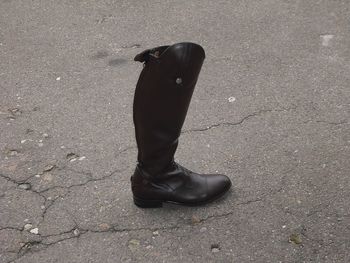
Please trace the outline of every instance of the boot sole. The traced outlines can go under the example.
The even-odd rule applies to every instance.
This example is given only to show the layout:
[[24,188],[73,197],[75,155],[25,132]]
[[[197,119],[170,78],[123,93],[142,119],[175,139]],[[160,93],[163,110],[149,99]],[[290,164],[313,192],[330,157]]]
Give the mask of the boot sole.
[[134,196],[133,195],[134,204],[139,207],[142,208],[158,208],[163,206],[163,201],[157,200],[146,200],[138,198]]
[[133,200],[135,205],[141,208],[158,208],[163,207],[163,203],[167,203],[191,207],[204,205],[215,201],[219,199],[225,195],[229,190],[232,186],[230,184],[229,187],[213,198],[205,201],[193,203],[185,203],[172,201],[164,200],[147,200],[143,199],[133,196]]

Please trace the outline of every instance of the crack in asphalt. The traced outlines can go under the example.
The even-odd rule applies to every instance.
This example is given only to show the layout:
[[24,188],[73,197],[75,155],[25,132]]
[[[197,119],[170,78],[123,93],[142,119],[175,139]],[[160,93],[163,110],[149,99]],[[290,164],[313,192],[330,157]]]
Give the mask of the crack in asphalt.
[[[201,223],[214,218],[216,219],[219,218],[226,217],[235,213],[235,210],[233,210],[225,213],[210,215],[204,218],[200,219],[200,223]],[[265,200],[261,198],[257,198],[255,199],[249,200],[245,202],[237,203],[235,204],[238,206],[244,205],[248,205],[252,203],[261,202]]]
[[[103,230],[97,230],[79,227],[77,223],[74,227],[67,231],[62,232],[58,234],[46,235],[37,235],[42,239],[38,241],[31,241],[24,243],[17,253],[18,257],[14,260],[7,262],[10,263],[15,262],[25,255],[31,250],[33,246],[38,245],[42,245],[43,247],[32,252],[38,252],[46,249],[55,244],[69,240],[75,238],[79,238],[84,235],[90,233],[95,233],[99,234],[108,233],[120,233],[124,232],[145,231],[151,231],[149,232],[159,231],[174,230],[179,229],[184,226],[193,225],[186,220],[186,223],[179,223],[182,219],[172,225],[160,227],[150,227],[128,228],[120,228],[116,226],[111,226],[110,228]],[[226,213],[213,215],[200,219],[200,223],[203,223],[208,220],[214,218],[220,218],[228,216],[234,213],[236,211],[231,211]],[[247,205],[258,202],[264,201],[263,198],[255,198],[257,199],[248,200],[244,202],[238,203],[236,205]],[[70,236],[62,238],[52,242],[45,242],[45,239],[52,237],[57,237],[62,236],[67,234],[71,234]],[[74,234],[75,229],[79,231],[79,234]]]
[[[178,229],[184,226],[189,225],[189,223],[180,223],[179,221],[175,224],[170,226],[158,227],[150,227],[128,228],[120,228],[116,226],[112,226],[110,229],[103,230],[86,229],[78,226],[80,225],[75,220],[73,215],[69,213],[75,223],[74,227],[67,231],[61,232],[57,234],[45,235],[35,235],[41,240],[34,240],[26,242],[23,244],[17,253],[17,258],[9,262],[15,262],[26,254],[30,251],[32,247],[40,245],[44,247],[40,249],[34,251],[37,252],[48,248],[48,247],[67,240],[80,237],[88,233],[116,233],[136,231],[146,231],[169,230]],[[45,215],[49,209],[59,197],[53,200],[49,200],[44,196],[42,194],[52,189],[61,188],[68,189],[68,192],[61,196],[60,197],[68,195],[73,187],[80,187],[85,185],[91,182],[101,181],[106,179],[114,175],[114,174],[122,171],[118,169],[113,171],[109,174],[103,177],[99,178],[93,178],[81,183],[64,187],[59,186],[55,186],[44,190],[39,192],[31,189],[34,193],[38,194],[43,197],[46,201],[50,201],[50,204],[46,206],[41,215],[42,220],[38,223],[38,227],[45,219]],[[231,211],[221,214],[217,214],[209,216],[200,220],[200,222],[204,222],[212,218],[219,218],[226,217],[234,213],[236,211]],[[248,204],[264,201],[264,197],[269,195],[263,195],[265,196],[250,200],[238,203],[237,202],[237,206],[244,205],[250,205]],[[47,238],[64,236],[66,235],[70,235],[65,237],[58,239],[52,242],[46,242]],[[24,231],[24,228],[10,228],[20,232]],[[17,182],[6,176],[2,176],[16,184]],[[78,234],[73,233],[76,230],[78,230]],[[282,189],[278,189],[275,193],[280,191]],[[88,174],[83,172],[79,173]],[[274,193],[270,193],[270,195]]]
[[[139,231],[150,231],[152,232],[162,230],[174,230],[179,229],[184,226],[193,225],[186,220],[185,219],[185,223],[179,223],[184,219],[180,219],[174,224],[169,226],[157,227],[149,227],[127,228],[120,228],[116,226],[111,226],[110,228],[103,230],[98,230],[86,228],[79,227],[78,223],[75,222],[76,225],[74,227],[67,231],[62,232],[58,234],[44,235],[37,235],[42,239],[38,241],[30,241],[25,243],[20,249],[18,253],[18,257],[14,260],[9,262],[14,262],[29,252],[34,245],[41,245],[44,247],[35,251],[36,252],[47,249],[48,247],[67,240],[75,238],[79,238],[84,235],[90,233],[98,233],[96,234],[105,233],[117,233]],[[212,218],[219,218],[228,216],[234,213],[236,211],[231,211],[226,213],[213,215],[200,219],[200,224]],[[243,205],[250,205],[248,204],[264,201],[263,198],[255,198],[257,199],[248,200],[244,202],[237,203],[238,206]],[[52,237],[57,237],[62,236],[67,234],[71,234],[70,236],[62,238],[52,242],[45,242],[45,239]],[[79,231],[78,234],[74,234],[75,229]]]
[[87,185],[88,183],[102,181],[113,176],[114,174],[122,172],[123,170],[116,169],[107,175],[100,178],[93,178],[86,181],[82,183],[70,185],[71,186],[55,186],[44,190],[39,192],[41,194],[53,189],[68,189],[68,191],[62,195],[58,196],[57,198],[53,200],[48,200],[46,197],[46,201],[50,201],[49,205],[45,206],[45,208],[43,211],[42,216],[42,220],[38,223],[38,227],[45,220],[45,216],[50,207],[52,207],[57,200],[66,196],[71,193],[71,190],[76,187],[79,187]]
[[[32,189],[30,184],[29,183],[30,187],[29,189],[19,189],[17,190],[24,191],[29,191],[39,196],[43,199],[43,204],[45,204],[47,200],[47,198],[39,192],[36,191]],[[4,175],[5,174],[0,174],[0,178],[1,177],[16,185],[17,185],[17,187],[22,184],[23,184],[21,180],[20,182],[13,179],[8,176]]]
[[[104,230],[97,230],[80,228],[76,226],[69,230],[61,233],[43,236],[44,235],[37,235],[42,239],[40,240],[30,241],[26,242],[21,246],[17,253],[17,257],[14,259],[8,262],[9,263],[15,262],[24,256],[30,251],[31,251],[32,247],[38,245],[42,245],[43,247],[32,252],[38,252],[46,249],[55,244],[69,240],[75,238],[79,238],[84,235],[90,233],[98,233],[96,234],[105,233],[117,233],[137,231],[150,231],[152,232],[162,230],[171,230],[180,228],[180,226],[176,224],[172,226],[160,227],[151,228],[153,227],[129,228],[122,228],[112,227],[108,229]],[[63,238],[57,240],[52,242],[45,242],[45,239],[52,237],[58,237],[67,234],[71,234],[70,236]],[[78,234],[73,233],[78,229]]]
[[182,133],[201,132],[207,131],[211,129],[223,126],[235,126],[243,124],[246,121],[251,118],[263,115],[263,114],[273,112],[281,112],[294,110],[298,107],[295,106],[290,108],[274,109],[270,109],[260,110],[256,112],[254,112],[245,116],[238,121],[236,122],[224,122],[213,124],[209,126],[202,128],[195,128],[182,131]]
[[0,231],[7,230],[11,230],[22,231],[25,229],[23,228],[19,228],[8,226],[10,227],[4,227],[0,228]]
[[303,122],[304,124],[311,123],[322,123],[335,126],[339,126],[341,125],[348,124],[350,123],[345,120],[343,120],[338,122],[334,122],[323,120],[315,120],[309,119],[311,120],[307,120]]
[[[78,237],[86,232],[88,230],[81,229],[74,227],[73,229],[58,234],[48,235],[44,236],[39,234],[35,235],[42,239],[41,240],[29,241],[24,243],[21,247],[17,253],[18,257],[15,259],[8,262],[14,262],[25,255],[35,245],[42,245],[46,248],[51,245],[55,244],[62,241]],[[101,181],[106,179],[112,176],[117,173],[122,171],[118,169],[113,171],[109,174],[105,176],[100,178],[90,179],[81,184],[71,185],[67,187],[58,187],[60,188],[65,188],[70,190],[62,196],[67,196],[72,188],[77,187],[83,186],[91,182]],[[59,197],[49,202],[51,203],[47,206],[45,208],[40,216],[42,219],[38,222],[38,228],[45,219],[46,214],[49,209],[55,202]],[[71,233],[74,235],[49,243],[45,243],[43,239],[51,237],[64,235]],[[50,201],[46,197],[42,195],[42,193],[49,190],[48,188],[44,191],[38,192],[31,189],[28,190],[37,194],[44,198],[46,203],[46,201]],[[10,229],[22,232],[24,231],[24,228],[5,227],[0,229],[1,230]],[[8,177],[0,174],[4,178],[14,183],[17,182]],[[75,229],[77,229],[80,231],[79,235],[75,235],[74,232]],[[52,187],[50,189],[57,188],[57,187]],[[128,230],[123,230],[126,231]]]
[[[259,202],[263,202],[266,201],[267,198],[279,193],[283,190],[283,185],[282,186],[275,190],[267,194],[263,194],[263,195],[254,199],[247,200],[243,202],[239,202],[234,205],[238,206],[241,206],[248,205]],[[231,215],[235,213],[235,210],[230,211],[225,213],[211,215],[206,217],[202,219],[200,219],[200,222],[204,222],[210,219],[215,218],[220,218],[225,217]],[[281,183],[283,184],[283,182]]]
[[[111,172],[105,176],[104,176],[100,178],[92,178],[92,173],[90,172],[78,171],[74,169],[64,166],[62,167],[55,167],[59,170],[65,170],[70,171],[90,177],[90,179],[89,179],[84,182],[67,186],[55,186],[39,191],[32,189],[32,185],[27,181],[34,176],[34,175],[27,178],[23,180],[18,181],[13,179],[9,176],[6,175],[2,173],[0,173],[0,177],[1,177],[10,182],[14,184],[18,187],[20,185],[25,183],[30,185],[30,188],[26,189],[20,189],[24,191],[29,191],[40,196],[40,197],[44,199],[45,202],[49,201],[46,196],[42,194],[45,193],[51,190],[56,189],[67,189],[69,190],[75,187],[78,187],[86,185],[91,182],[95,182],[104,180],[112,176],[117,173],[121,173],[127,169],[116,169]],[[117,156],[118,156],[136,147],[132,146],[125,148],[118,152]],[[70,193],[69,192],[63,195],[64,196]],[[4,195],[0,196],[3,197]],[[53,200],[54,201],[57,199]]]
[[[45,235],[35,235],[41,240],[32,240],[24,243],[16,253],[18,257],[8,262],[15,262],[25,255],[30,251],[35,252],[44,250],[55,244],[79,237],[89,233],[118,233],[136,231],[142,231],[175,230],[190,224],[177,222],[177,223],[173,225],[161,227],[119,228],[115,225],[105,230],[99,230],[79,227],[78,223],[74,220],[74,216],[70,215],[73,219],[75,226],[69,230],[57,234]],[[65,170],[90,177],[89,179],[81,183],[69,185],[70,186],[55,186],[39,191],[30,188],[22,191],[30,191],[38,195],[44,199],[45,208],[42,212],[41,216],[42,218],[38,224],[38,227],[44,221],[47,211],[54,205],[55,201],[69,194],[74,188],[84,186],[92,182],[96,182],[101,181],[113,176],[114,174],[123,172],[124,170],[117,169],[111,172],[107,175],[100,178],[92,178],[92,173],[90,172],[78,171],[65,166],[63,167],[55,167],[59,170]],[[275,112],[282,112],[297,109],[294,106],[293,108],[271,109],[260,110],[245,116],[237,122],[225,122],[214,124],[204,128],[196,128],[182,131],[182,133],[201,132],[222,126],[231,126],[240,125],[251,118],[260,116],[266,113]],[[259,202],[264,202],[266,198],[283,190],[283,187],[280,188],[273,192],[247,201],[236,203],[236,206],[248,205]],[[67,192],[53,200],[49,200],[42,194],[55,189],[67,189]],[[213,214],[199,220],[199,223],[203,223],[211,219],[224,218],[235,213],[235,209],[231,211],[219,214]],[[1,177],[18,186],[23,183],[27,183],[32,176],[24,180],[17,181],[6,175],[0,174]],[[330,122],[322,120],[316,120],[315,123],[323,123],[331,125],[341,125],[349,123],[345,121],[335,122]],[[23,232],[24,228],[8,227],[0,228],[0,231],[7,230],[13,230]],[[137,147],[134,146],[130,146],[118,152],[117,156],[121,155],[121,154]],[[320,211],[320,210],[315,209],[305,216],[309,217]],[[46,242],[53,237],[58,237],[58,239],[51,242]],[[32,248],[39,245],[43,247],[33,251]],[[311,241],[319,241],[310,238],[305,234],[302,234]],[[332,240],[327,246],[333,244]],[[311,120],[303,123],[311,122]],[[48,201],[50,203],[46,205]]]
[[335,125],[335,126],[339,125],[348,124],[348,122],[344,120],[342,121],[336,122],[332,122],[321,120],[316,120],[317,123],[323,123],[331,125]]
[[74,184],[67,186],[53,186],[37,192],[43,194],[44,193],[54,189],[68,189],[70,190],[71,188],[83,186],[89,183],[94,182],[101,181],[106,179],[112,176],[116,173],[120,173],[126,170],[124,169],[125,170],[116,169],[107,175],[99,178],[93,178],[89,179],[84,182],[76,184]]

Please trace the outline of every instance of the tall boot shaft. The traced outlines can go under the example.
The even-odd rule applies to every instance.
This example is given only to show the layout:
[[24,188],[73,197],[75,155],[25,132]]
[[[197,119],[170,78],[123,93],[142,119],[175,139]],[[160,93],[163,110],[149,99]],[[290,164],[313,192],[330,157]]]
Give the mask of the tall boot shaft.
[[193,43],[179,43],[171,46],[163,46],[152,49],[146,50],[135,57],[135,61],[145,62],[145,65],[140,75],[136,88],[134,99],[133,114],[138,152],[138,161],[140,166],[150,174],[155,176],[160,173],[172,163],[176,149],[177,149],[178,141],[191,99],[205,56],[205,52],[201,46]]

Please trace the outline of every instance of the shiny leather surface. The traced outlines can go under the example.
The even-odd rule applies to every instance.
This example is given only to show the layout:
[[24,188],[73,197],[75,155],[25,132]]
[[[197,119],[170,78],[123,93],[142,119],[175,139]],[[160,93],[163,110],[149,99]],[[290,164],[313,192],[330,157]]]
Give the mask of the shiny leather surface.
[[[137,146],[139,150],[138,155],[138,161],[149,173],[156,174],[162,171],[172,160],[178,144],[178,139],[190,102],[195,85],[205,56],[203,48],[198,45],[189,43],[179,43],[167,48],[163,47],[152,49],[153,53],[158,50],[164,51],[157,58],[149,54],[145,66],[142,71],[136,88],[133,107]],[[178,78],[182,80],[181,84],[175,83]]]
[[204,49],[200,45],[192,43],[178,43],[171,46],[162,46],[143,51],[135,57],[135,61],[145,62],[145,65],[141,73],[136,87],[134,99],[133,112],[136,139],[138,148],[138,164],[132,179],[132,189],[135,196],[146,199],[158,199],[184,203],[200,202],[211,199],[229,188],[231,184],[230,180],[224,175],[202,175],[194,173],[180,166],[174,162],[174,155],[177,148],[179,136],[186,116],[193,92],[196,83],[205,57]]
[[164,175],[157,178],[155,178],[148,174],[141,168],[137,166],[134,174],[131,179],[132,181],[132,190],[135,197],[146,200],[158,200],[164,202],[170,202],[187,205],[193,205],[204,204],[214,200],[226,192],[231,186],[231,181],[227,176],[218,174],[198,174],[191,171],[174,162]]

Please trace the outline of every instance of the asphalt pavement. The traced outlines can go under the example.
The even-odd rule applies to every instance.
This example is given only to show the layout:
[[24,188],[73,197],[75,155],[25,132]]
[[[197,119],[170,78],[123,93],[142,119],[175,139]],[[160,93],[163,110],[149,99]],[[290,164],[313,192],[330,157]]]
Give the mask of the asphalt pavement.
[[[32,263],[193,262],[259,262],[263,263],[336,262],[350,262],[350,3],[346,0],[293,1],[289,0],[252,0],[112,1],[0,0],[0,262]],[[135,167],[137,151],[132,120],[132,104],[135,87],[142,65],[133,61],[134,56],[145,49],[185,41],[200,43],[206,51],[206,58],[193,96],[175,160],[192,170],[205,173],[226,173],[233,181],[233,188],[225,197],[209,205],[193,208],[170,205],[155,209],[141,209],[133,205],[129,179]]]

